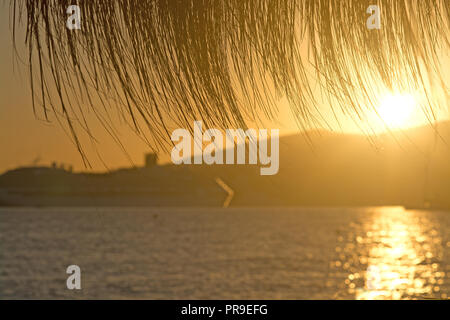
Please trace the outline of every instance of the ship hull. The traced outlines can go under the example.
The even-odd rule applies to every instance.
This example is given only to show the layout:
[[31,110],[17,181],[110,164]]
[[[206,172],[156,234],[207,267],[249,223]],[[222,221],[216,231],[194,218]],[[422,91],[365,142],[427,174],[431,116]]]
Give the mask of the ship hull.
[[45,207],[180,207],[184,206],[221,207],[225,198],[224,194],[185,195],[168,195],[164,196],[146,195],[92,195],[88,196],[84,195],[34,195],[15,193],[2,192],[0,195],[0,206]]

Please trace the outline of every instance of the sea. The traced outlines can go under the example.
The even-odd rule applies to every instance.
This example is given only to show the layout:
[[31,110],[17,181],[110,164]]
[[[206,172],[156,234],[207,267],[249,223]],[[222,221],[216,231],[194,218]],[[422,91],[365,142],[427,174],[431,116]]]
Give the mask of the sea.
[[[366,207],[362,208],[58,208],[0,208],[0,299],[257,299],[448,299],[450,292],[450,212],[438,211],[405,210],[401,207]],[[68,266],[80,267],[80,290],[68,290]]]

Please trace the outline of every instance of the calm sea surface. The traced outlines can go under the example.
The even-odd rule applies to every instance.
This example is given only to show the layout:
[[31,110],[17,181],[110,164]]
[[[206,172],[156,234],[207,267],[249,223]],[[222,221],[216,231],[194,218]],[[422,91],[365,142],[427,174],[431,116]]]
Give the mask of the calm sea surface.
[[[158,299],[306,299],[447,298],[450,294],[450,212],[405,211],[401,208],[301,209],[163,209],[109,208],[93,209],[71,208],[33,209],[29,208],[0,209],[0,298],[29,298]],[[66,268],[70,265],[79,265],[82,273],[82,291],[69,291],[66,287]]]

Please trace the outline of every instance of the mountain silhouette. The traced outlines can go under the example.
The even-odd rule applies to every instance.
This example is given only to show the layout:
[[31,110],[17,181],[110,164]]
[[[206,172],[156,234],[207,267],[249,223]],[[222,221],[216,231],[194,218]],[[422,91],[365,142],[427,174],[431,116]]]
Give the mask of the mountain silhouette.
[[450,142],[450,122],[444,122],[435,127],[427,126],[373,136],[337,133],[316,130],[280,138],[279,174],[271,176],[260,176],[260,165],[153,165],[149,167],[123,169],[104,174],[72,173],[59,168],[34,167],[12,170],[0,176],[0,201],[3,205],[76,206],[220,206],[227,197],[226,191],[215,182],[219,177],[234,193],[230,206],[376,206],[399,205],[418,208],[427,207],[446,208],[450,207]]

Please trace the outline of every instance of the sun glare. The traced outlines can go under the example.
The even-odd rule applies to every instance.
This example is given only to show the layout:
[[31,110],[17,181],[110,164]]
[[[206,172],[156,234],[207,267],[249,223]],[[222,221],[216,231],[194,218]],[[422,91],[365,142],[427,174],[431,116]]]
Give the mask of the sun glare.
[[388,95],[382,100],[380,105],[377,111],[379,116],[386,126],[394,129],[396,128],[407,127],[417,105],[416,101],[412,95],[406,94],[398,94],[394,95]]

